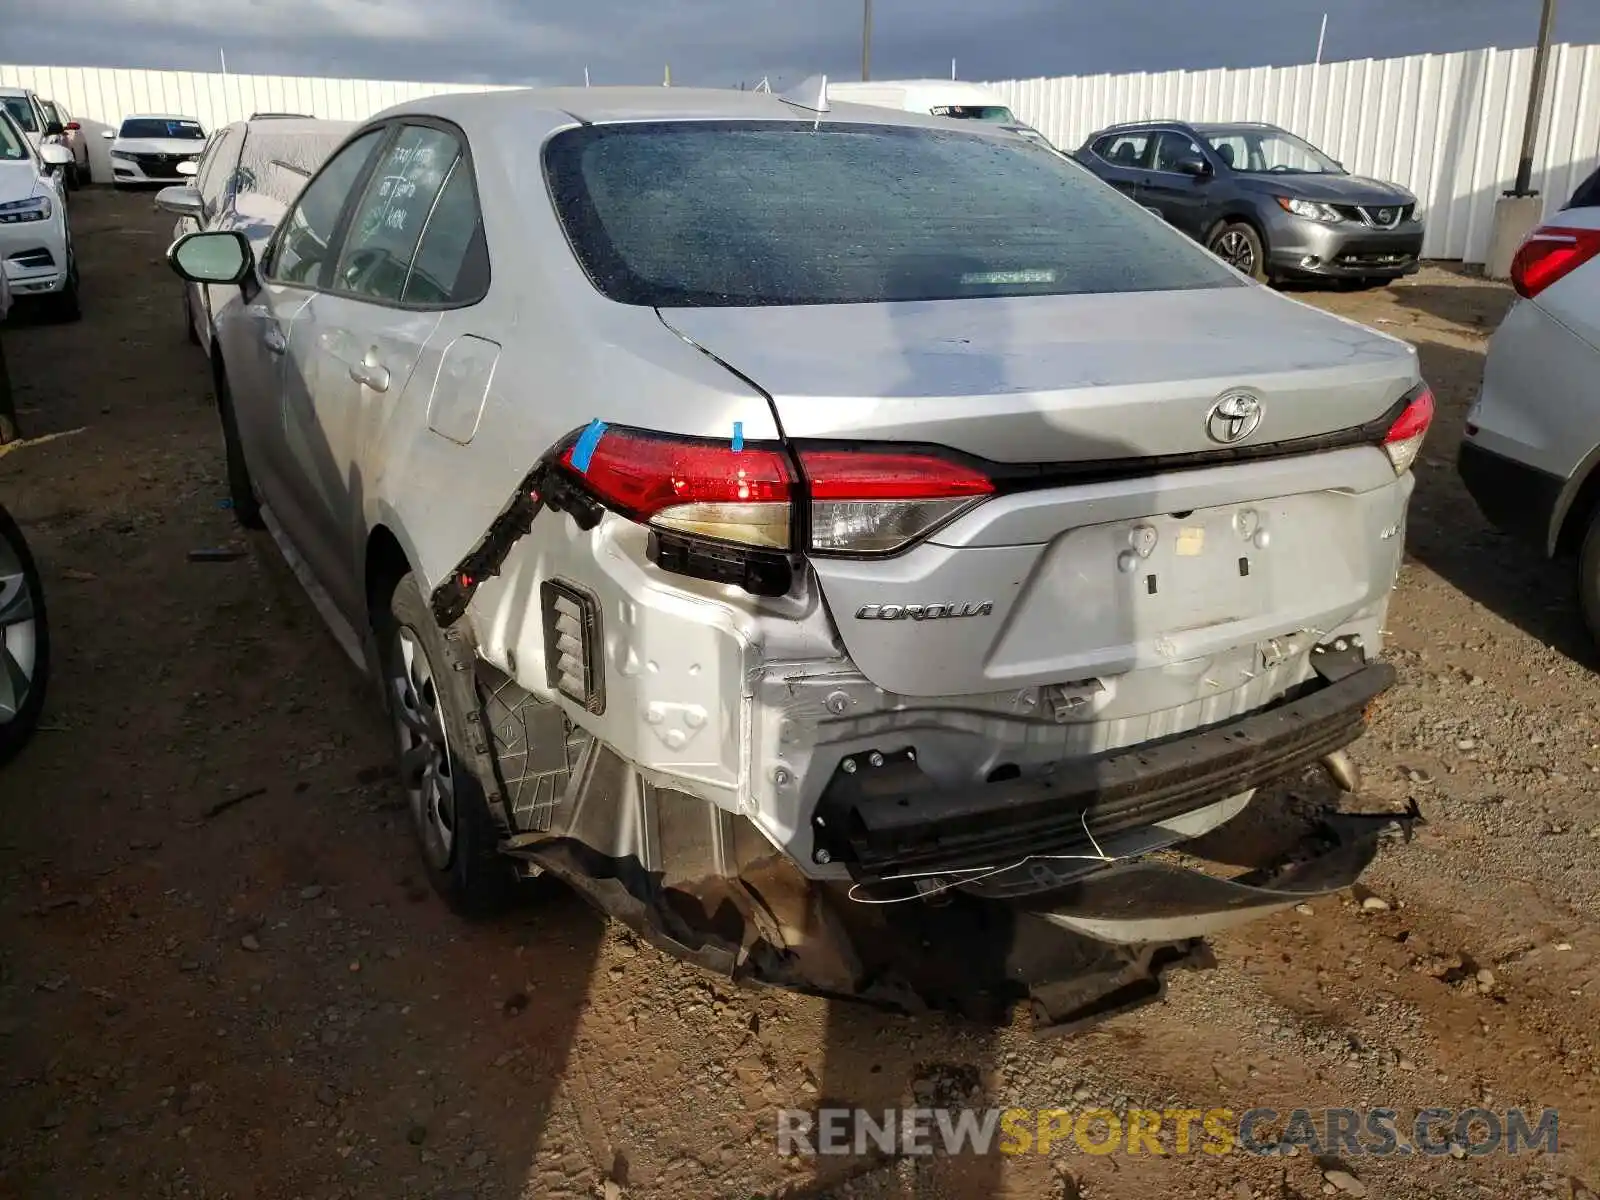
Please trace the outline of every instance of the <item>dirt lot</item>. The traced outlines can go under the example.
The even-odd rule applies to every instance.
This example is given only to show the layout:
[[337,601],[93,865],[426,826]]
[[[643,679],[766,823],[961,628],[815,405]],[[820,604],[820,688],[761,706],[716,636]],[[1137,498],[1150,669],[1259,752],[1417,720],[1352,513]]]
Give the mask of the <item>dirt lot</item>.
[[41,736],[0,781],[0,1196],[42,1197],[983,1197],[1320,1196],[1333,1187],[1311,1156],[1089,1156],[1065,1141],[1049,1156],[805,1160],[778,1156],[775,1110],[837,1103],[1151,1107],[1560,1107],[1560,1155],[1366,1157],[1346,1164],[1370,1197],[1570,1197],[1600,1177],[1596,1118],[1600,855],[1598,684],[1565,576],[1486,530],[1449,466],[1489,335],[1510,300],[1504,289],[1436,270],[1377,294],[1313,293],[1302,297],[1415,341],[1443,407],[1420,469],[1406,567],[1389,622],[1402,681],[1358,751],[1375,801],[1418,800],[1430,822],[1412,843],[1387,850],[1367,879],[1383,908],[1349,897],[1255,924],[1215,942],[1217,969],[1175,976],[1168,1000],[1066,1043],[941,1019],[913,1022],[777,992],[744,992],[641,946],[551,890],[500,922],[468,927],[449,916],[416,872],[405,817],[385,772],[389,740],[376,703],[268,549],[229,563],[188,563],[189,549],[235,544],[201,355],[182,340],[176,286],[159,261],[171,223],[147,199],[90,192],[73,201],[88,316],[80,326],[11,328],[5,335],[25,433],[68,435],[0,457],[0,494],[25,528],[44,567],[57,637],[57,672]]

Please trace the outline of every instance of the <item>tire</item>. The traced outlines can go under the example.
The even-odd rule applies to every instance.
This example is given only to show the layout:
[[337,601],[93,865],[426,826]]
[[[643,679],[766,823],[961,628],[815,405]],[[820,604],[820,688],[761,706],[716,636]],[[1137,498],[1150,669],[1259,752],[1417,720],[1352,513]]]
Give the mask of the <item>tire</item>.
[[19,528],[4,508],[0,506],[0,768],[15,757],[34,732],[42,710],[50,672],[50,644],[47,612],[39,572]]
[[222,432],[230,501],[235,519],[241,527],[250,530],[261,530],[266,528],[253,482],[243,453],[229,385],[225,372],[219,363],[215,376],[218,414]]
[[405,788],[421,862],[435,888],[457,914],[475,918],[505,910],[517,896],[518,880],[512,861],[498,851],[499,826],[489,810],[489,791],[470,763],[483,760],[470,749],[483,735],[477,721],[469,720],[480,713],[470,648],[455,633],[448,637],[440,630],[413,574],[408,573],[396,584],[386,611],[375,614],[388,707],[394,731],[401,786]]
[[1588,529],[1579,554],[1578,571],[1578,586],[1581,611],[1592,638],[1600,646],[1600,506],[1590,516]]
[[1244,222],[1223,222],[1213,232],[1207,243],[1207,248],[1224,261],[1257,281],[1265,282],[1267,278],[1266,253],[1261,237],[1252,226]]
[[193,306],[189,285],[185,283],[183,289],[183,315],[186,338],[189,344],[199,346],[201,342],[195,326]]
[[78,270],[74,253],[69,244],[68,255],[67,282],[61,291],[50,296],[48,300],[50,318],[57,323],[72,323],[81,319],[82,313]]

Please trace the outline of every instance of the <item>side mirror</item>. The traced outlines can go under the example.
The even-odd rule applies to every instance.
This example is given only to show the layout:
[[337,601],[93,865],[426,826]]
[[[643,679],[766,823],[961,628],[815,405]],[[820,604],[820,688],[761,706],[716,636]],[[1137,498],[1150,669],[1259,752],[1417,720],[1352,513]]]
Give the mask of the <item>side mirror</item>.
[[102,130],[102,137],[106,140],[114,140],[117,136],[115,131],[110,129]]
[[58,137],[64,134],[65,128],[59,121],[51,121],[45,127],[44,132],[45,136]]
[[1207,177],[1213,172],[1210,165],[1204,158],[1197,156],[1187,156],[1177,161],[1175,165],[1177,170],[1182,173],[1197,178]]
[[221,231],[200,231],[186,235],[174,243],[167,253],[167,262],[180,277],[191,282],[218,284],[240,284],[248,277],[254,265],[252,248],[244,235],[234,230]]
[[47,166],[56,167],[68,165],[74,162],[74,156],[69,148],[58,143],[44,143],[38,149],[40,157]]
[[161,189],[154,198],[154,204],[159,209],[180,216],[200,217],[203,212],[202,198],[196,190],[186,185],[175,185]]
[[179,175],[187,177],[195,177],[198,173],[198,163],[194,160],[186,160],[177,164],[176,170]]

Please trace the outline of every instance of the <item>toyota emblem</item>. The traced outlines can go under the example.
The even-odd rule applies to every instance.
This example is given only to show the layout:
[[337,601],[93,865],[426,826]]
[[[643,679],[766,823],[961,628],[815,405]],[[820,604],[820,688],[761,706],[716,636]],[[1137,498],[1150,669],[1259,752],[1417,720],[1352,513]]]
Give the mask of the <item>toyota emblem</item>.
[[1211,440],[1223,444],[1234,444],[1244,440],[1256,431],[1262,419],[1261,403],[1251,394],[1240,392],[1232,392],[1224,395],[1211,407],[1206,419],[1206,431]]

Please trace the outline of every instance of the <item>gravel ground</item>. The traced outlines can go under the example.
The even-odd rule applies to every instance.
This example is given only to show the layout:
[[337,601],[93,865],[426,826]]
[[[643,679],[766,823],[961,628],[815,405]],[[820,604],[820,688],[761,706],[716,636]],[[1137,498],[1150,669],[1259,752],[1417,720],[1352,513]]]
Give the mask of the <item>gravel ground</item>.
[[[57,673],[41,736],[0,782],[0,1196],[57,1197],[962,1197],[1570,1197],[1600,1177],[1595,1108],[1600,885],[1598,686],[1567,576],[1487,530],[1449,466],[1489,335],[1511,299],[1506,289],[1435,269],[1378,293],[1302,292],[1298,297],[1415,341],[1442,407],[1420,467],[1406,564],[1389,622],[1401,679],[1357,753],[1373,804],[1418,800],[1428,820],[1411,843],[1386,849],[1359,893],[1259,922],[1215,941],[1216,969],[1174,976],[1167,1000],[1066,1042],[941,1019],[913,1021],[772,991],[742,991],[640,945],[555,889],[493,924],[463,925],[444,912],[417,871],[376,704],[269,549],[239,541],[227,511],[202,358],[182,341],[176,285],[160,263],[169,224],[142,198],[87,191],[73,200],[88,316],[80,326],[21,327],[5,333],[25,433],[66,435],[0,456],[0,489],[42,561],[57,634]],[[1560,1153],[1359,1158],[1088,1155],[1063,1142],[1051,1155],[812,1159],[778,1156],[775,1111],[831,1101],[867,1106],[961,1101],[995,1105],[1193,1107],[1560,1107]],[[230,563],[188,563],[189,549],[235,544],[250,552]]]

